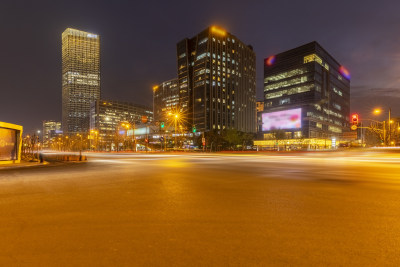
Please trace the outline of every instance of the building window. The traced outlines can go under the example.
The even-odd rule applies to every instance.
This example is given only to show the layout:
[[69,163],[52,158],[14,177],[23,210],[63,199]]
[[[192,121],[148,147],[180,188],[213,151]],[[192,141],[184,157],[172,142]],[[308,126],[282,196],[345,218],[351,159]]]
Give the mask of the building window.
[[289,104],[290,102],[290,98],[283,98],[285,99],[281,99],[279,103],[281,105],[285,104]]

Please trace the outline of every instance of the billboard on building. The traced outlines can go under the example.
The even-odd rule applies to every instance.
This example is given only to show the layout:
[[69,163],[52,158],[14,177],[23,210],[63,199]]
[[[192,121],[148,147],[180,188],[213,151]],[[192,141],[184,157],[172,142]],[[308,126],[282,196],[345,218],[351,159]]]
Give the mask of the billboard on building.
[[5,161],[16,160],[17,158],[17,133],[15,129],[0,128],[0,161]]
[[294,109],[275,112],[267,113],[263,113],[262,116],[262,131],[268,131],[280,129],[297,129],[302,127],[301,118],[301,108],[297,108],[299,109]]

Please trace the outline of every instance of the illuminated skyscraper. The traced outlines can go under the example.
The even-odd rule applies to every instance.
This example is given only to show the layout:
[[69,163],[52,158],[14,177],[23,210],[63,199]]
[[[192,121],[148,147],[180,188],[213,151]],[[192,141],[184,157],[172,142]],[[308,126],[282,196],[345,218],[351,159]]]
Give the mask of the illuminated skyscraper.
[[90,119],[90,102],[100,99],[100,39],[99,35],[69,28],[62,33],[62,125],[64,134],[80,133],[89,131]]
[[187,128],[194,126],[201,132],[213,130],[220,130],[232,128],[245,132],[256,132],[256,56],[251,46],[245,44],[235,36],[218,27],[213,26],[206,29],[190,39],[184,39],[177,44],[177,53],[180,108],[182,113],[187,117]]

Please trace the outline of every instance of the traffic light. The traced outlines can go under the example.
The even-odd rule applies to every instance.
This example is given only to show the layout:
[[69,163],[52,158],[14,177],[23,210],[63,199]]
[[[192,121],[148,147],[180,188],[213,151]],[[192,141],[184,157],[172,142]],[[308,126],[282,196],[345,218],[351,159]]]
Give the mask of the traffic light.
[[358,114],[353,114],[351,118],[352,125],[358,125],[359,122],[359,118]]
[[164,121],[160,122],[160,127],[163,128],[165,127],[165,123],[163,122]]
[[192,129],[193,133],[196,133],[196,129],[197,130],[195,125],[193,125]]
[[351,117],[351,130],[357,130],[359,122],[359,118],[358,114],[353,114]]

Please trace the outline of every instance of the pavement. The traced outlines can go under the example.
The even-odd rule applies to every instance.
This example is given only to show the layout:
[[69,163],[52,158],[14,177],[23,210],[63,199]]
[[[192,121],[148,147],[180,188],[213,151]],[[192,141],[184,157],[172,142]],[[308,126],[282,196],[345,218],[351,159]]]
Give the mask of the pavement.
[[0,164],[0,170],[5,169],[11,169],[22,168],[31,167],[40,166],[48,164],[49,163],[45,162],[41,163],[36,161],[22,161],[19,163],[14,163],[4,164]]
[[400,266],[400,154],[392,152],[358,152],[307,153],[207,154],[121,154],[89,153],[87,163],[50,165],[44,168],[25,168],[0,171],[0,266],[7,266],[386,266]]

